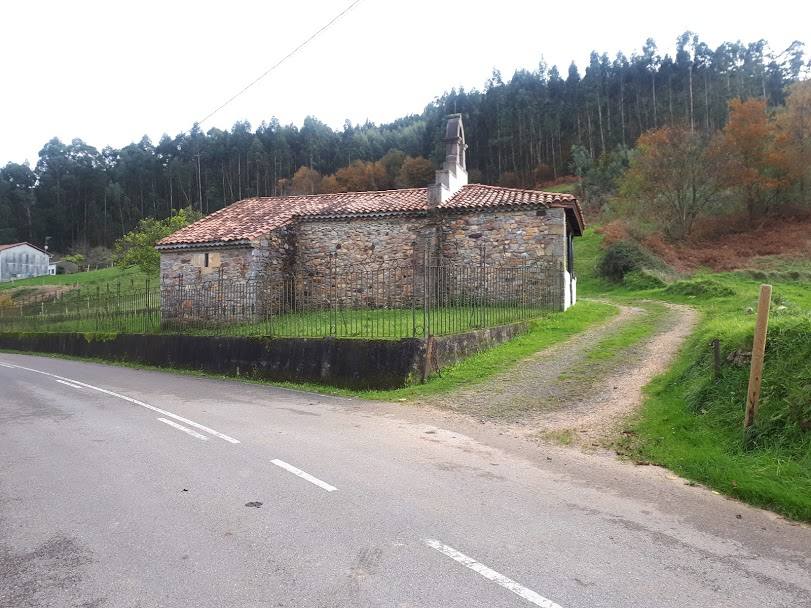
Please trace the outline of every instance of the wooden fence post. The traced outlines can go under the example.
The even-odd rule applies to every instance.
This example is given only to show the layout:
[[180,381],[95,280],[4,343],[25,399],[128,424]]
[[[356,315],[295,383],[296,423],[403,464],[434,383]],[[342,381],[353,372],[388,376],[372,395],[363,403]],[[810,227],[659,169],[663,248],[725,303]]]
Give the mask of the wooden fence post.
[[761,387],[768,321],[772,289],[772,285],[762,284],[760,290],[760,295],[758,304],[756,324],[753,343],[751,365],[744,421],[744,429],[748,429],[754,422],[757,410]]

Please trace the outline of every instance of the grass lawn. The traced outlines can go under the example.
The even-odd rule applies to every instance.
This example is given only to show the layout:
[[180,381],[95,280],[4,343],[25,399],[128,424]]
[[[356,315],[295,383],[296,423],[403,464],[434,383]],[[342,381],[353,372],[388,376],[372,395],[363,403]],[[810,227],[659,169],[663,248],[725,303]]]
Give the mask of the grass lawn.
[[[604,282],[593,271],[600,244],[600,236],[590,231],[577,245],[578,289],[592,295],[599,295],[618,302],[637,302],[642,299],[688,304],[701,312],[701,322],[669,371],[648,385],[643,409],[630,422],[615,448],[632,459],[660,464],[693,481],[700,482],[726,494],[800,520],[811,521],[811,283],[802,280],[811,269],[809,261],[776,266],[772,261],[764,270],[720,273],[701,273],[664,289],[634,290]],[[774,292],[760,406],[756,423],[746,438],[742,426],[749,365],[726,362],[718,379],[714,379],[710,341],[719,338],[724,357],[737,351],[751,352],[755,308],[761,281],[773,283]]]
[[120,290],[121,294],[144,290],[148,280],[153,289],[157,284],[158,278],[148,276],[136,268],[122,269],[114,267],[93,271],[59,275],[37,277],[0,283],[0,304],[9,299],[3,297],[4,293],[9,295],[12,303],[45,293],[48,287],[70,287],[74,288],[64,297],[76,297],[79,293],[83,297],[88,294],[106,293],[107,289],[114,293]]

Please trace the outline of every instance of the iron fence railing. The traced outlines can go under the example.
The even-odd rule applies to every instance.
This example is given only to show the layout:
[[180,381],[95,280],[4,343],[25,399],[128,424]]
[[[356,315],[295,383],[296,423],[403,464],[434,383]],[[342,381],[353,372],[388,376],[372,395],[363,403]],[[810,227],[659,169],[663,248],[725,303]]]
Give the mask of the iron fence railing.
[[536,266],[454,265],[431,261],[423,264],[392,264],[376,266],[332,267],[326,272],[277,275],[246,281],[232,281],[221,275],[217,280],[190,284],[175,280],[160,288],[146,284],[143,289],[115,290],[87,290],[82,294],[68,294],[49,300],[0,307],[0,332],[22,331],[45,332],[76,331],[152,333],[160,332],[291,337],[322,337],[326,336],[392,338],[443,335],[530,319],[561,308],[564,296],[563,270]]

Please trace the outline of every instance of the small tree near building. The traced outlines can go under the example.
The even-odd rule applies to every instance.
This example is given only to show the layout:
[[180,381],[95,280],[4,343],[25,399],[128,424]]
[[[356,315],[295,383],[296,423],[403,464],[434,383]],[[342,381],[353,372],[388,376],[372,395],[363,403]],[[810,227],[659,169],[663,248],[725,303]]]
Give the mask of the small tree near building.
[[160,254],[155,248],[156,243],[163,238],[177,231],[202,217],[200,213],[188,207],[179,211],[166,219],[144,218],[139,223],[138,228],[126,234],[114,244],[114,260],[117,266],[123,268],[138,267],[146,274],[157,274],[160,267]]

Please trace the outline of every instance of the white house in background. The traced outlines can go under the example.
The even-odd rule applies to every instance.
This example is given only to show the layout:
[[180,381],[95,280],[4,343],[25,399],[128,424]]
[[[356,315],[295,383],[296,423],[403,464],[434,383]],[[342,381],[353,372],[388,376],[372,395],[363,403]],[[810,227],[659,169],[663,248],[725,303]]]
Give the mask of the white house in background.
[[25,242],[8,244],[0,244],[0,282],[33,277],[49,274],[50,255],[45,250]]

